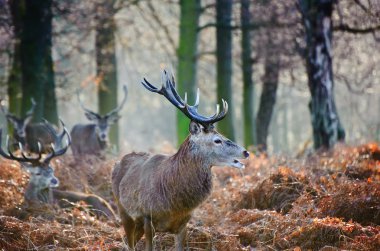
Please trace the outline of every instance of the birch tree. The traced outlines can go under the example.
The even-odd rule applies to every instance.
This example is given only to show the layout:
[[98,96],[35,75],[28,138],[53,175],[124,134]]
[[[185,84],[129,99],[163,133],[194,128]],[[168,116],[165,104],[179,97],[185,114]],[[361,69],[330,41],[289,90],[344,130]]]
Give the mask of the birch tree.
[[306,66],[308,78],[308,84],[311,95],[311,99],[309,106],[312,122],[314,146],[315,149],[323,148],[330,149],[339,140],[344,140],[345,134],[339,118],[335,103],[334,94],[334,84],[332,64],[332,16],[335,0],[298,0],[299,8],[302,15],[306,44]]

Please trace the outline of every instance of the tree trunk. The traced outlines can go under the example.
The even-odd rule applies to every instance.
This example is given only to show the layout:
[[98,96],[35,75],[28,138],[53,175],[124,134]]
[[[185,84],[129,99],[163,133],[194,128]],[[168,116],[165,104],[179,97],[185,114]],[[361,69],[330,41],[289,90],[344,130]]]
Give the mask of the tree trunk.
[[334,87],[332,65],[332,14],[335,0],[299,0],[300,9],[302,13],[304,26],[306,35],[307,52],[306,59],[306,63],[309,89],[311,93],[311,100],[309,104],[313,129],[314,149],[322,148],[329,149],[339,140],[344,140],[345,135],[344,130],[340,122],[336,108],[334,97]]
[[[23,28],[21,34],[20,52],[22,75],[22,91],[23,95],[22,106],[22,114],[26,113],[30,106],[30,101],[33,97],[37,104],[34,114],[34,121],[39,121],[44,117],[52,121],[57,121],[57,117],[56,104],[51,104],[45,107],[45,97],[49,97],[49,102],[55,102],[55,96],[54,91],[49,91],[49,96],[45,95],[45,90],[47,86],[50,90],[54,87],[54,78],[52,66],[51,50],[52,42],[52,12],[51,8],[52,0],[36,0],[34,1],[23,1]],[[44,108],[52,110],[46,114]],[[51,115],[55,113],[55,117]]]
[[[197,60],[196,56],[197,54],[198,34],[197,27],[198,29],[200,10],[200,0],[195,0],[191,1],[181,0],[180,3],[181,12],[180,23],[180,32],[178,53],[177,88],[179,94],[183,97],[184,93],[187,92],[189,101],[191,102],[195,100],[196,90],[196,76]],[[180,144],[184,141],[188,134],[189,121],[187,117],[185,117],[181,111],[177,111],[177,134],[178,144]]]
[[284,90],[284,94],[283,95],[285,102],[282,108],[282,120],[279,126],[281,126],[277,129],[280,129],[282,126],[283,131],[282,140],[282,146],[283,151],[290,152],[289,143],[288,136],[289,138],[289,118],[288,109],[289,111],[288,102],[290,96],[291,98],[291,90]]
[[259,151],[267,151],[267,143],[268,131],[272,115],[276,100],[276,95],[278,84],[280,67],[279,66],[279,58],[277,54],[270,51],[266,56],[265,63],[265,71],[263,79],[263,86],[257,116],[257,145]]
[[[21,12],[20,1],[11,1],[9,2],[15,38],[14,44],[14,48],[12,60],[12,66],[8,80],[8,90],[7,88],[8,94],[9,104],[8,108],[9,112],[16,115],[16,116],[20,116],[21,111],[22,91],[22,76],[21,72],[20,51],[20,44],[22,25]],[[9,127],[12,128],[12,126]]]
[[256,144],[256,123],[254,114],[255,112],[255,86],[253,82],[252,76],[253,74],[251,52],[252,52],[251,43],[251,31],[248,26],[250,25],[251,21],[250,4],[250,0],[241,0],[241,15],[242,37],[241,43],[242,49],[241,58],[242,62],[243,82],[243,103],[244,125],[244,144],[246,147],[251,146]]
[[22,80],[20,60],[20,43],[16,40],[14,47],[12,67],[10,73],[8,80],[8,90],[7,88],[9,103],[9,112],[16,115],[16,116],[20,116],[21,111],[22,91]]
[[50,122],[56,125],[58,125],[58,119],[57,102],[55,92],[55,84],[53,67],[53,63],[51,55],[46,57],[46,65],[45,74],[46,80],[45,89],[44,96],[45,94],[44,101],[44,118],[48,120]]
[[[118,90],[116,57],[115,50],[115,39],[114,34],[115,30],[114,15],[114,11],[112,3],[114,1],[105,1],[97,8],[96,33],[96,59],[97,75],[101,80],[98,86],[98,109],[99,113],[104,115],[118,106],[118,101],[117,96]],[[111,144],[119,148],[119,138],[118,123],[116,123],[110,127],[109,137]]]
[[216,6],[217,26],[216,34],[217,36],[217,53],[217,99],[219,103],[222,99],[226,100],[229,106],[229,114],[223,120],[218,123],[218,128],[221,133],[232,140],[235,140],[234,129],[234,111],[232,89],[232,33],[231,29],[232,9],[232,0],[217,0]]

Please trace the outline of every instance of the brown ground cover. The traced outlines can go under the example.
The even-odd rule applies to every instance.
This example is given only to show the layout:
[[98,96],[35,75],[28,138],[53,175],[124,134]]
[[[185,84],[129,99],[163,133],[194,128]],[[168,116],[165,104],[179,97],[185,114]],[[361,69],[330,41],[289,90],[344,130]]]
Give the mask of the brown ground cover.
[[[237,169],[214,167],[214,189],[210,197],[196,210],[190,223],[186,244],[189,250],[250,250],[254,248],[261,250],[380,250],[380,150],[378,144],[371,143],[357,147],[338,146],[335,151],[315,154],[302,158],[252,156],[242,172]],[[118,223],[105,218],[98,219],[92,216],[84,203],[78,203],[67,209],[61,209],[56,206],[41,206],[32,208],[23,204],[23,192],[28,180],[28,174],[22,170],[17,163],[0,158],[0,250],[119,250],[123,245],[122,239],[123,231]],[[60,189],[94,193],[103,197],[113,205],[110,182],[110,175],[115,158],[108,157],[106,160],[91,158],[76,165],[69,154],[54,161],[55,171],[60,180]],[[172,250],[174,243],[173,235],[160,233],[155,238],[155,250]],[[144,238],[137,244],[137,250],[143,250]]]

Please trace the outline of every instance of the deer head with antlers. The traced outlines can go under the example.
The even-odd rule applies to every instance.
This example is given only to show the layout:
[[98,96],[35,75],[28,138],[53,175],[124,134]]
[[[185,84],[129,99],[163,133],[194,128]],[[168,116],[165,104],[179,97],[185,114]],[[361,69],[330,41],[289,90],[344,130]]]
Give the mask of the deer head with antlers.
[[62,121],[61,122],[63,129],[62,133],[59,134],[53,130],[53,128],[46,124],[46,130],[50,131],[50,133],[54,133],[59,140],[60,141],[55,142],[61,145],[61,142],[65,136],[67,137],[66,146],[55,149],[56,145],[52,145],[52,151],[42,158],[41,144],[38,143],[40,150],[36,156],[29,155],[25,152],[21,143],[19,143],[21,157],[14,155],[11,150],[9,144],[9,137],[7,137],[6,147],[8,154],[1,148],[2,129],[0,129],[0,155],[7,159],[18,161],[24,169],[25,168],[30,174],[30,179],[24,195],[25,199],[30,202],[42,202],[47,203],[51,201],[50,188],[57,187],[59,184],[59,180],[54,175],[54,171],[50,164],[51,160],[54,158],[64,154],[67,150],[71,141],[70,137]]
[[4,106],[5,105],[1,104],[1,109],[3,113],[4,113],[6,117],[8,122],[12,124],[14,130],[13,135],[15,140],[24,144],[26,143],[26,129],[27,127],[30,123],[33,117],[34,112],[36,105],[36,103],[32,97],[31,102],[32,106],[31,106],[30,110],[26,113],[24,117],[19,117],[14,114],[10,113]]
[[[51,123],[46,120],[42,122],[38,123],[31,123],[36,105],[36,103],[33,98],[31,100],[32,106],[29,110],[24,117],[19,117],[11,113],[1,104],[1,108],[2,112],[6,115],[7,120],[13,127],[13,138],[11,144],[12,145],[11,149],[17,149],[20,143],[24,146],[25,150],[37,153],[40,151],[43,153],[51,152],[51,144],[55,145],[58,139],[56,134],[52,133],[54,131],[54,127]],[[51,128],[47,131],[46,127]]]
[[79,156],[83,154],[98,154],[106,148],[108,140],[108,133],[110,126],[117,121],[120,117],[119,112],[125,104],[127,97],[127,90],[126,86],[123,87],[124,93],[124,97],[121,103],[116,108],[104,115],[101,115],[90,110],[86,108],[80,99],[78,91],[77,94],[78,100],[82,108],[85,112],[86,118],[94,123],[90,124],[78,124],[74,126],[71,132],[71,136],[73,140],[72,145],[72,149],[74,156]]

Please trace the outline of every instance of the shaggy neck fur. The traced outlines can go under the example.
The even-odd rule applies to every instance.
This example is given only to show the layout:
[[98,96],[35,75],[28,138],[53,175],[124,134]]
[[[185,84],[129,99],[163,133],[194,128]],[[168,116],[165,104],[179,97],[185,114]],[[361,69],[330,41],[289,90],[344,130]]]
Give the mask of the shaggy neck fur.
[[188,209],[190,211],[196,207],[207,198],[211,191],[212,187],[212,182],[211,165],[207,156],[203,156],[202,153],[198,152],[198,146],[191,141],[190,141],[188,137],[180,147],[177,153],[168,159],[168,166],[172,167],[164,170],[160,182],[160,189],[163,196],[170,205],[170,208],[180,210]]
[[51,193],[50,188],[46,188],[42,190],[38,190],[38,192],[33,185],[29,184],[28,185],[25,192],[25,198],[27,201],[34,202],[50,203],[51,201]]

